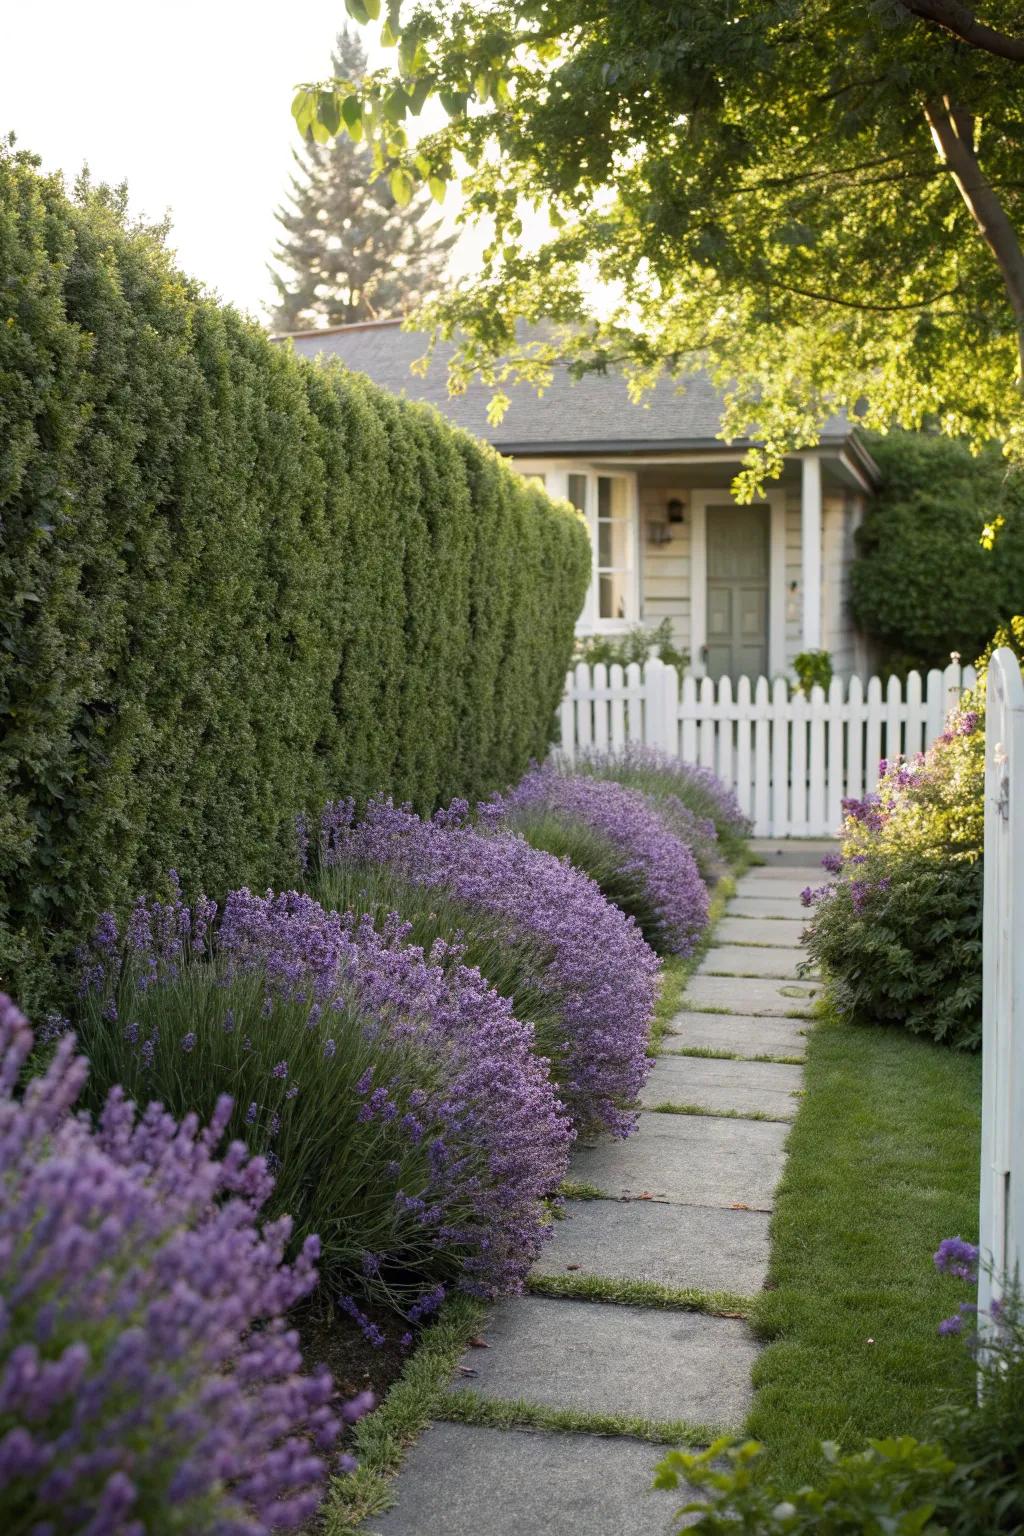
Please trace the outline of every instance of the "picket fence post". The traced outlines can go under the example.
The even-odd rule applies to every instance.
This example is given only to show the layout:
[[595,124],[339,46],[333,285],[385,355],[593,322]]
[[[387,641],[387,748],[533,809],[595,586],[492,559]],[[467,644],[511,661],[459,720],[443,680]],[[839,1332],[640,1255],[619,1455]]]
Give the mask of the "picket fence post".
[[1006,647],[996,649],[989,664],[986,705],[983,961],[983,1059],[979,1306],[984,1331],[991,1302],[1002,1295],[1006,1278],[1021,1280],[1024,1267],[1024,917],[1024,684],[1016,655]]
[[876,787],[879,760],[926,749],[941,731],[948,712],[959,700],[961,689],[975,683],[974,671],[955,662],[927,674],[909,673],[905,688],[892,676],[884,687],[879,677],[833,679],[826,694],[816,685],[807,696],[780,677],[715,681],[692,676],[651,657],[645,664],[578,666],[566,677],[566,692],[560,708],[561,751],[570,763],[578,752],[641,742],[712,769],[730,785],[761,836],[831,836],[839,830],[843,798],[861,798]]

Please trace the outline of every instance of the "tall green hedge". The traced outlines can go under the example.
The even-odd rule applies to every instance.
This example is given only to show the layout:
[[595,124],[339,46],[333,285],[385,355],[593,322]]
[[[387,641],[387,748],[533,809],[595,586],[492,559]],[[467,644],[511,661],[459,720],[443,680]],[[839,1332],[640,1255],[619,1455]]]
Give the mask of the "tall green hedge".
[[387,791],[424,809],[458,794],[477,796],[508,783],[546,746],[590,569],[587,536],[577,517],[513,474],[488,447],[447,426],[435,412],[390,397],[361,377],[305,363],[181,276],[153,233],[127,227],[114,198],[95,194],[76,204],[26,157],[2,150],[0,157],[0,980],[34,1004],[53,991],[54,970],[104,906],[122,907],[177,868],[187,889],[280,881],[294,875],[293,816],[330,796]]
[[[897,672],[946,665],[951,649],[970,659],[979,653],[997,627],[1021,609],[1024,598],[1024,475],[1010,470],[996,447],[974,457],[965,443],[939,435],[895,431],[884,436],[872,435],[868,443],[883,473],[880,490],[857,534],[857,554],[852,569],[852,609],[858,625],[874,643],[880,664]],[[990,550],[980,544],[982,528],[1002,517],[1005,521]]]

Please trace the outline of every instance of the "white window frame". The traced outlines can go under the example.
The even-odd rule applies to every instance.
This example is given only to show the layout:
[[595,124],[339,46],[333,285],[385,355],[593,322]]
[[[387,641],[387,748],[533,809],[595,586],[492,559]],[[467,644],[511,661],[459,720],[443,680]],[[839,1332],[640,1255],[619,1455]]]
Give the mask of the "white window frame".
[[[587,483],[585,516],[591,540],[591,579],[584,605],[576,625],[578,636],[624,633],[643,622],[641,583],[642,554],[639,536],[639,496],[638,473],[607,468],[593,462],[574,459],[513,458],[513,468],[525,475],[544,475],[545,487],[552,496],[568,499],[569,474],[584,476]],[[599,618],[598,542],[598,479],[602,477],[626,481],[628,558],[627,599],[627,618]]]

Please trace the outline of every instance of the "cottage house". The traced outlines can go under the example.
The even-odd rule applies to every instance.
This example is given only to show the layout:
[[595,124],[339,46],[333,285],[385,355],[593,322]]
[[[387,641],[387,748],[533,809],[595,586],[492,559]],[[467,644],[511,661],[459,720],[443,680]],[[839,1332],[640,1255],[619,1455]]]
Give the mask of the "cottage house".
[[694,374],[683,391],[664,378],[642,405],[631,401],[621,375],[592,373],[575,382],[561,369],[542,396],[525,384],[510,388],[511,404],[497,427],[486,420],[490,389],[476,384],[461,396],[448,396],[445,350],[439,348],[425,377],[410,368],[425,352],[425,338],[388,320],[299,333],[292,338],[296,351],[310,357],[329,355],[395,393],[431,403],[456,424],[489,441],[523,473],[541,479],[551,493],[571,500],[591,526],[594,577],[577,627],[582,636],[671,621],[675,643],[689,653],[695,673],[713,678],[786,674],[801,651],[825,648],[839,676],[867,670],[864,646],[849,616],[848,585],[854,533],[877,481],[877,469],[855,428],[841,415],[829,421],[816,448],[792,454],[761,504],[739,505],[729,491],[748,443],[720,441],[721,396],[704,374]]

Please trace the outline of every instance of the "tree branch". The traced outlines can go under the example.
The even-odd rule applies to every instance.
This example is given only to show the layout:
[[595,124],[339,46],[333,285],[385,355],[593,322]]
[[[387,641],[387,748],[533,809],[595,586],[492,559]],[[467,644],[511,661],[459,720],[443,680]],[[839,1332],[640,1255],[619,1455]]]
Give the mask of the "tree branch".
[[1018,382],[1024,382],[1024,248],[1006,212],[980,167],[974,147],[974,118],[947,96],[940,101],[925,102],[924,111],[942,161],[946,164],[963,199],[999,268],[1016,322],[1018,345]]
[[893,313],[926,309],[945,298],[953,297],[959,290],[955,287],[938,292],[920,300],[903,303],[881,303],[855,300],[809,289],[789,283],[772,274],[770,286],[810,300],[866,312]]
[[1012,61],[1024,63],[1024,37],[1017,37],[999,31],[978,20],[968,6],[956,0],[902,0],[904,8],[918,18],[932,23],[970,46]]

